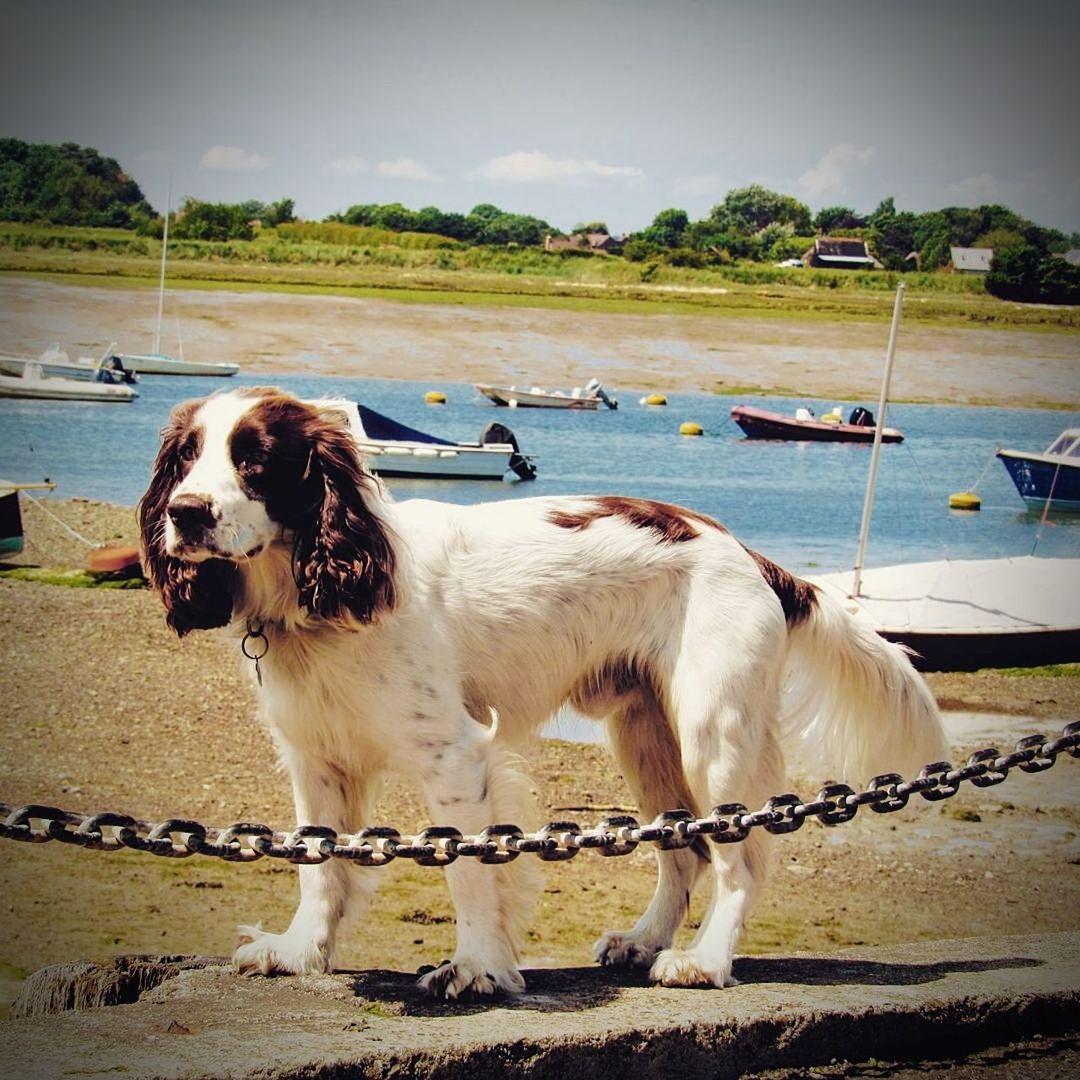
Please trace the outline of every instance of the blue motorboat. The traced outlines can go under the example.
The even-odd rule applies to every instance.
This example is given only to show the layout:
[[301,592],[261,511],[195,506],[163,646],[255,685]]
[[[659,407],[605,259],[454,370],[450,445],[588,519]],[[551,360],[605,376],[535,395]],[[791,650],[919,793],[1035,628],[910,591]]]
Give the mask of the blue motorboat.
[[1042,453],[1003,449],[997,452],[1022,498],[1030,509],[1069,512],[1080,512],[1080,428],[1065,429]]

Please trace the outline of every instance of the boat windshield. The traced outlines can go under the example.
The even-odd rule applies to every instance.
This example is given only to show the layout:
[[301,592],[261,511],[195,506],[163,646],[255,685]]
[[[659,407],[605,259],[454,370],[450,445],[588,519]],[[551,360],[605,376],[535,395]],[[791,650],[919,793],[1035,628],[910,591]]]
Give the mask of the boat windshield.
[[1070,430],[1061,434],[1048,448],[1046,452],[1049,455],[1056,455],[1080,458],[1080,431]]

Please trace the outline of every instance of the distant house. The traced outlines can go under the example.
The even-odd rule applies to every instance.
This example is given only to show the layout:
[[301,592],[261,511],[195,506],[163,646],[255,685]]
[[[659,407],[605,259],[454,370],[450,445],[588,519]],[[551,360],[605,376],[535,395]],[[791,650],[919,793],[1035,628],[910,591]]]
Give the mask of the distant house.
[[974,248],[951,246],[950,251],[951,265],[954,272],[970,274],[986,273],[990,270],[993,253],[993,248]]
[[606,252],[616,245],[617,241],[606,233],[596,233],[580,234],[576,233],[568,236],[555,236],[548,234],[545,238],[544,246],[545,251],[552,252],[563,250],[577,250],[599,252]]
[[815,239],[814,246],[807,251],[803,258],[804,264],[811,267],[839,269],[883,269],[883,265],[870,254],[865,241],[857,238],[821,236]]

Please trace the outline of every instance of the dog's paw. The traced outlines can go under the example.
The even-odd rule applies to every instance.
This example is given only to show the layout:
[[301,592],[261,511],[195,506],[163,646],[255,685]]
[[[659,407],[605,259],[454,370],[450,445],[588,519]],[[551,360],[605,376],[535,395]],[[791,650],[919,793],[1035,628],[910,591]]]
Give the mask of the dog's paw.
[[704,986],[723,987],[737,985],[737,981],[730,975],[730,963],[718,967],[704,962],[704,958],[694,950],[684,949],[667,949],[658,954],[650,969],[649,976],[651,981],[669,987],[697,987]]
[[260,926],[239,926],[239,945],[232,957],[233,967],[241,974],[317,974],[331,971],[331,962],[326,950],[309,938],[301,940],[298,935],[265,933]]
[[630,931],[611,931],[605,933],[593,946],[593,958],[603,966],[646,968],[651,966],[661,947]]
[[425,991],[434,997],[453,1000],[464,995],[483,997],[489,997],[501,994],[517,994],[524,990],[525,985],[524,978],[516,968],[494,969],[475,961],[465,960],[456,960],[441,965],[421,977],[418,984]]

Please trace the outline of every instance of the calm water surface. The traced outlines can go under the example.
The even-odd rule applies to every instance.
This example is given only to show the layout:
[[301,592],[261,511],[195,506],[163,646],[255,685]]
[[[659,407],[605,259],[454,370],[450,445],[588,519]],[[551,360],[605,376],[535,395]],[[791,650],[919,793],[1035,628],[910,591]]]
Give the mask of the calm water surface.
[[[474,439],[493,418],[511,426],[523,450],[538,460],[539,478],[533,483],[390,481],[395,498],[424,497],[462,503],[566,493],[618,493],[672,501],[719,518],[743,541],[796,572],[849,569],[855,556],[871,450],[867,446],[747,441],[729,417],[731,406],[742,402],[790,413],[804,403],[819,412],[839,403],[847,414],[853,402],[669,393],[667,408],[645,408],[623,393],[620,410],[593,413],[496,409],[465,384],[280,376],[272,383],[304,396],[341,395],[358,400],[406,424],[452,439]],[[867,566],[942,558],[972,558],[1027,554],[1080,556],[1080,515],[1041,518],[1026,511],[994,452],[999,446],[1041,450],[1065,427],[1080,424],[1076,414],[1038,410],[912,405],[893,405],[887,421],[905,432],[904,444],[883,446]],[[138,401],[130,405],[0,400],[0,477],[28,481],[49,477],[57,483],[55,497],[83,497],[133,506],[145,488],[161,430],[174,403],[231,386],[264,384],[269,378],[241,375],[232,379],[143,377]],[[981,513],[950,512],[947,496],[975,485],[984,503]],[[682,421],[697,421],[707,432],[701,439],[679,436]],[[449,403],[430,407],[422,398],[428,389],[444,390]]]

